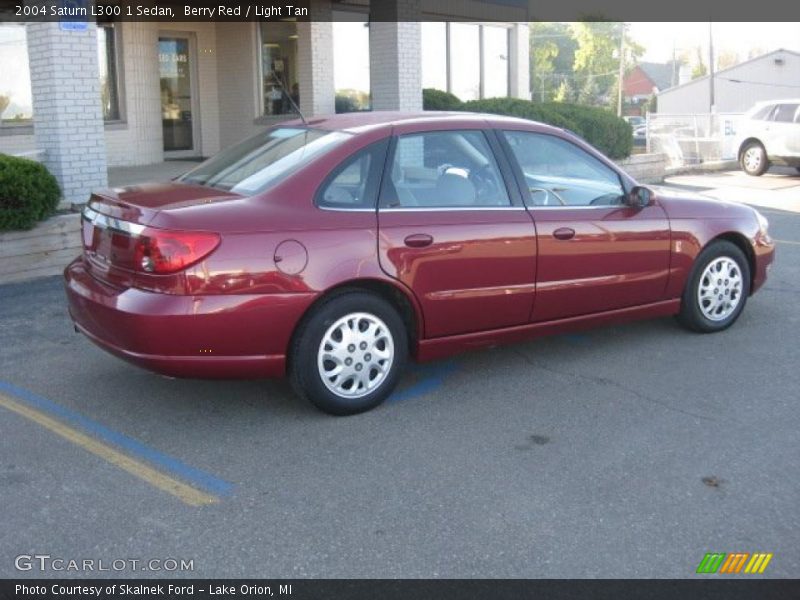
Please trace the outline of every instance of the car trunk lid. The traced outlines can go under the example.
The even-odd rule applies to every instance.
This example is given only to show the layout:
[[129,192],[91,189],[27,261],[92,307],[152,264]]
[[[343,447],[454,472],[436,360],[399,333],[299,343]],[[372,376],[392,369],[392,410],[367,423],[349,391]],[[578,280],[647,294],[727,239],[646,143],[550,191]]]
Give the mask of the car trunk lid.
[[93,276],[107,283],[120,287],[152,287],[147,281],[164,275],[142,272],[141,264],[142,256],[141,239],[150,233],[166,231],[148,227],[160,212],[198,205],[240,199],[240,195],[201,186],[173,182],[160,184],[148,184],[105,190],[93,193],[82,214],[82,238],[85,262]]

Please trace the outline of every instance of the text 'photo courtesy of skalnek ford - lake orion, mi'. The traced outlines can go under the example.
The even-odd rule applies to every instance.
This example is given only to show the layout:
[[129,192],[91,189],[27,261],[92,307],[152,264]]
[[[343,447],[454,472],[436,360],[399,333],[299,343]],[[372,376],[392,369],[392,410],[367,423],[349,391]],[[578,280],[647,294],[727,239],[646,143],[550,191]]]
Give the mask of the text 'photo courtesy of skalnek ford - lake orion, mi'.
[[754,7],[678,1],[669,5],[568,2],[550,5],[520,0],[325,0],[269,1],[3,0],[0,7],[0,598],[22,599],[283,597],[305,599],[711,598],[784,600],[800,594],[800,362],[800,7],[771,0]]

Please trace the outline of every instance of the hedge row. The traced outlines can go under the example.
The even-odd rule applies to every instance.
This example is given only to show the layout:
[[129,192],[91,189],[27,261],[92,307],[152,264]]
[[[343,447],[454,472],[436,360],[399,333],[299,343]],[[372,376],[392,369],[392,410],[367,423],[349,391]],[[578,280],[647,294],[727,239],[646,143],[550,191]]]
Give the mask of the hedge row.
[[459,110],[513,116],[541,122],[572,131],[613,159],[627,158],[632,151],[632,130],[630,125],[623,119],[602,108],[562,103],[537,103],[527,100],[512,98],[494,98],[462,102],[451,94],[437,90],[425,89],[423,93],[423,105],[426,110]]
[[0,231],[9,230],[30,229],[39,221],[53,213],[59,201],[60,190],[56,180],[48,170],[40,163],[27,159],[0,154]]

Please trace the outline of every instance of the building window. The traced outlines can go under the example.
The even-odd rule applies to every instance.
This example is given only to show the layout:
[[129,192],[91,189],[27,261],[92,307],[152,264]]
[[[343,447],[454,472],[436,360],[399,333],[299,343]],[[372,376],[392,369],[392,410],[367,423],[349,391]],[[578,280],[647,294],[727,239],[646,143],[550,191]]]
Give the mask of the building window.
[[113,24],[98,24],[97,33],[98,66],[99,70],[101,103],[104,121],[115,121],[121,118],[119,95],[117,60],[117,49],[116,30]]
[[282,115],[296,113],[291,101],[299,106],[300,100],[297,65],[297,23],[292,21],[260,23],[261,45],[261,80],[263,107],[263,116]]
[[0,126],[18,124],[30,124],[33,114],[31,85],[26,32],[24,24],[18,23],[0,23]]
[[421,26],[422,54],[422,75],[423,87],[448,91],[465,101],[483,98],[509,96],[509,28],[496,25],[483,25],[471,23],[455,23],[423,22]]
[[482,27],[482,72],[483,76],[482,97],[487,98],[509,96],[509,64],[508,60],[509,48],[509,31],[506,27],[490,26]]
[[333,37],[335,104],[337,113],[371,110],[370,54],[370,40],[369,25],[366,13],[346,12],[333,12]]
[[443,22],[421,22],[421,46],[423,59],[422,64],[422,88],[431,88],[446,91],[448,87],[447,74],[448,55],[447,46],[447,24]]
[[481,79],[480,64],[480,25],[457,23],[451,23],[449,36],[450,72],[450,91],[463,101],[474,100],[480,98]]

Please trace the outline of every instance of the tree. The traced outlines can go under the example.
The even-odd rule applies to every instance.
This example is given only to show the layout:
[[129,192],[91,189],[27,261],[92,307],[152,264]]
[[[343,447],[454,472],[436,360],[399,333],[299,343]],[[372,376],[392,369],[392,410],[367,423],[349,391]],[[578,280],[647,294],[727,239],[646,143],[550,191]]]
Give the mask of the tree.
[[599,87],[595,78],[595,76],[590,74],[586,77],[578,95],[578,103],[584,105],[593,106],[598,104],[599,96]]
[[702,51],[700,46],[696,46],[696,54],[697,62],[692,69],[691,74],[692,80],[702,77],[708,74],[708,70],[706,66],[703,61]]
[[[585,77],[584,82],[591,76],[593,80],[592,86],[596,86],[597,91],[595,103],[605,97],[616,103],[616,97],[611,94],[618,79],[620,36],[623,32],[624,24],[618,22],[600,21],[583,21],[571,23],[571,29],[577,44],[573,66],[573,70],[577,75]],[[635,64],[644,53],[643,47],[626,36],[624,63],[630,67]]]
[[10,96],[8,95],[0,95],[0,120],[2,119],[2,115],[3,113],[8,107],[10,103]]
[[554,101],[562,103],[573,103],[575,100],[575,93],[568,79],[563,79],[561,82],[554,95]]
[[568,24],[556,22],[532,22],[530,26],[531,85],[533,89],[533,97],[538,100],[548,101],[553,99],[556,92],[556,84],[563,75],[572,73],[575,52],[577,45]]
[[728,50],[725,50],[720,52],[717,58],[717,69],[720,70],[728,68],[734,66],[740,62],[739,57],[737,52]]

